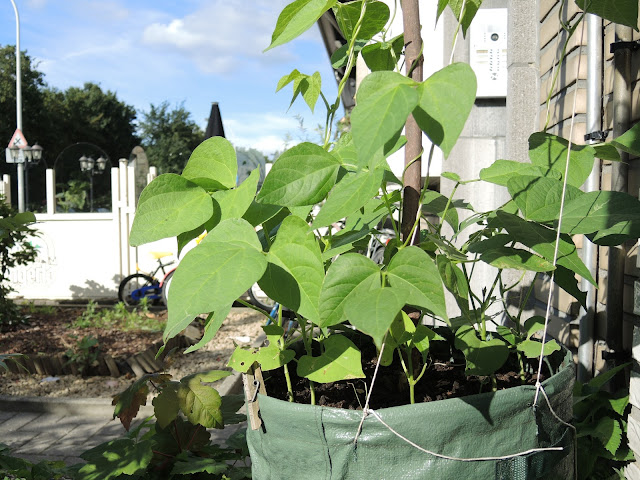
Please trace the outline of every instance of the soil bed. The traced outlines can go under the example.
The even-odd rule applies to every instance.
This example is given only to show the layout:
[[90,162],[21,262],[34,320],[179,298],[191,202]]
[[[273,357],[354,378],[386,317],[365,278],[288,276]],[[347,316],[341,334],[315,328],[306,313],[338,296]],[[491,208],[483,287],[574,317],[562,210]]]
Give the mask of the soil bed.
[[[161,340],[162,332],[144,332],[120,331],[116,329],[72,329],[67,326],[85,309],[57,308],[54,315],[34,314],[28,324],[18,326],[12,331],[0,333],[0,353],[60,353],[70,348],[67,344],[75,345],[78,341],[71,335],[77,335],[78,339],[91,334],[98,338],[101,350],[115,356],[138,353]],[[178,379],[190,374],[215,369],[227,369],[226,364],[236,344],[251,344],[262,334],[263,316],[247,308],[233,308],[214,339],[198,351],[184,355],[182,351],[176,351],[168,357],[166,372]],[[117,378],[97,376],[61,375],[54,377],[42,375],[21,375],[0,373],[0,394],[15,396],[82,397],[110,397],[120,392],[136,380],[130,373]],[[167,312],[153,312],[160,319]]]
[[[415,402],[419,403],[461,397],[481,393],[490,392],[492,388],[489,377],[469,376],[465,375],[465,361],[461,353],[445,348],[433,348],[427,361],[428,366],[424,375],[415,387]],[[370,342],[358,346],[362,351],[364,379],[356,379],[315,385],[316,405],[356,410],[362,409],[366,400],[366,396],[377,362],[377,353],[375,348]],[[409,386],[396,351],[393,363],[389,366],[379,368],[370,402],[370,408],[377,409],[409,404]],[[536,377],[537,360],[528,362],[524,382],[520,378],[519,367],[513,362],[508,361],[496,374],[498,391],[523,385],[535,385]],[[287,388],[282,368],[263,373],[267,394],[278,399],[287,400]],[[309,404],[311,400],[308,380],[298,377],[295,367],[289,369],[293,390],[295,403]],[[549,371],[546,364],[543,368],[542,381],[549,377]],[[414,358],[414,365],[422,361],[418,358]]]
[[5,328],[0,334],[0,352],[6,354],[12,353],[31,354],[41,353],[46,354],[61,353],[74,348],[83,337],[92,336],[96,338],[101,351],[114,357],[129,356],[143,351],[162,338],[161,328],[162,322],[166,320],[166,311],[148,312],[147,317],[157,320],[158,328],[154,331],[124,331],[117,328],[75,328],[71,326],[72,322],[81,316],[87,309],[74,307],[50,307],[46,312],[42,311],[26,314],[27,319],[26,323],[20,323]]

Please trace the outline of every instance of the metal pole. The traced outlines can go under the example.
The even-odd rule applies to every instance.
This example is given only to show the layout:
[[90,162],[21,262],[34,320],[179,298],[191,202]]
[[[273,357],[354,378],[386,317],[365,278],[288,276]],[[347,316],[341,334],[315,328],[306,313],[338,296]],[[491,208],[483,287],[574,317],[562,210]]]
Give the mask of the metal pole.
[[[586,129],[587,133],[602,131],[602,87],[603,65],[603,26],[601,18],[589,13],[586,17],[587,27],[587,96]],[[587,382],[593,376],[594,324],[597,297],[595,288],[588,280],[582,279],[582,287],[586,294],[586,310],[581,309],[579,323],[579,337],[577,377],[580,382]],[[598,268],[597,257],[597,248],[593,243],[584,240],[582,254],[584,263],[594,279],[597,279]],[[588,178],[584,187],[585,192],[598,191],[600,187],[601,168],[600,161],[596,159],[593,170]],[[595,143],[594,139],[589,143]]]
[[[20,25],[19,14],[15,0],[10,0],[14,9],[16,21],[16,122],[18,130],[22,130],[22,99],[21,76],[20,32]],[[25,210],[25,193],[24,189],[25,183],[25,167],[23,163],[17,163],[18,211],[23,213]]]
[[94,189],[93,176],[93,171],[91,171],[89,172],[90,176],[90,212],[93,212],[93,198],[94,192],[93,194]]
[[[623,315],[622,294],[624,286],[624,270],[627,251],[626,244],[614,247],[609,247],[607,295],[606,302],[606,342],[609,350],[615,354],[623,352]],[[630,125],[631,113],[631,50],[627,48],[620,48],[615,50],[614,57],[613,112],[613,138],[618,137],[627,131]],[[620,151],[621,161],[611,164],[611,191],[627,192],[629,154]],[[633,28],[616,24],[615,31],[616,42],[632,42]],[[620,388],[621,384],[612,383],[612,389]],[[614,360],[606,366],[611,369],[616,364]],[[620,383],[621,379],[617,377]]]

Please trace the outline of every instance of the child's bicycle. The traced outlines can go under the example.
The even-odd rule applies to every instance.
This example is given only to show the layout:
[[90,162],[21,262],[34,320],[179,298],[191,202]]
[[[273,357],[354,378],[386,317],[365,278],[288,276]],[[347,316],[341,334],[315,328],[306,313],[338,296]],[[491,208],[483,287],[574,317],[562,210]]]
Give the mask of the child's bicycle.
[[[161,259],[174,254],[170,252],[150,252],[153,257],[157,260],[158,264],[157,268],[151,273],[143,273],[138,270],[137,272],[124,278],[119,285],[118,296],[119,300],[128,306],[135,306],[140,304],[142,300],[146,298],[149,304],[160,304],[166,305],[166,294],[163,286],[168,283],[176,268],[171,269],[167,273],[166,267],[176,262],[172,261],[163,264]],[[162,277],[161,279],[156,276],[162,270]]]

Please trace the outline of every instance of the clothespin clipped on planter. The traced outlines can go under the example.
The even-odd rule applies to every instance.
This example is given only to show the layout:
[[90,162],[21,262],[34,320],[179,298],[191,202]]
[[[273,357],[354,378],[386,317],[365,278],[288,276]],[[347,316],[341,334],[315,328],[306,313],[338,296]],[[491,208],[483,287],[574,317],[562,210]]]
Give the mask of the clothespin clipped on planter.
[[266,396],[266,390],[260,366],[256,361],[247,372],[242,375],[245,395],[247,402],[247,414],[252,430],[258,430],[262,425],[262,421],[259,415],[259,411],[258,392]]

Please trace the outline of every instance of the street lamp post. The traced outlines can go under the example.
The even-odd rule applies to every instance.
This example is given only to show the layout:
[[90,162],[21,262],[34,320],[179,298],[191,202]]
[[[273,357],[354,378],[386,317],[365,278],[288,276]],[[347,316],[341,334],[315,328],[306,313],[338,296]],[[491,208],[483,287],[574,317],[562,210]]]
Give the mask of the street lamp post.
[[[10,0],[14,9],[16,21],[16,119],[17,129],[21,131],[22,129],[22,100],[21,77],[21,66],[20,43],[20,25],[19,14],[15,0]],[[24,174],[25,170],[24,163],[17,163],[18,208],[19,212],[25,212],[25,198],[24,189],[25,181]]]
[[94,197],[93,188],[94,183],[93,179],[94,175],[98,175],[103,173],[106,167],[107,159],[101,156],[95,161],[91,156],[87,157],[84,155],[82,155],[79,160],[80,167],[81,171],[87,173],[90,178],[90,211],[93,212],[93,195]]
[[20,210],[20,204],[19,208],[20,211],[24,211],[25,203],[28,207],[29,199],[28,172],[30,167],[38,164],[42,158],[44,149],[36,143],[31,147],[27,145],[21,148],[14,146],[9,147],[9,149],[13,162],[16,163],[19,170],[21,169],[24,175],[23,178],[22,210]]

